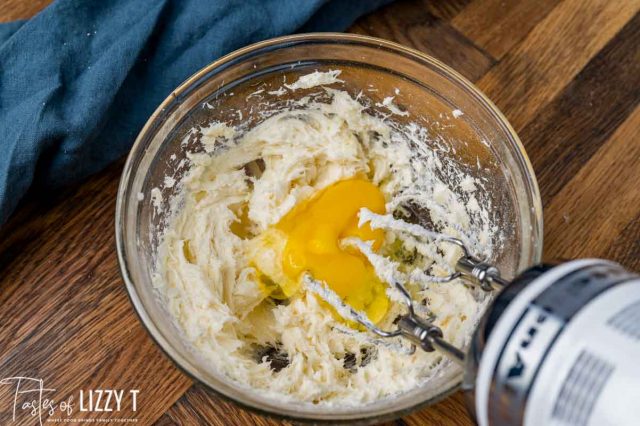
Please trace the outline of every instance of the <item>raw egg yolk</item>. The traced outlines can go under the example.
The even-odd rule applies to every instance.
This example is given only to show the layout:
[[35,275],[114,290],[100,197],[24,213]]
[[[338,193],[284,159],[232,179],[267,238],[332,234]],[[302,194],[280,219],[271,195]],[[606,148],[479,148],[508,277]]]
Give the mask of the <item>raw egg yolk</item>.
[[371,229],[368,224],[358,228],[358,214],[361,208],[367,208],[374,213],[385,214],[385,201],[380,189],[366,180],[357,178],[338,182],[324,189],[308,200],[296,206],[278,223],[277,228],[286,235],[286,243],[282,258],[284,274],[292,281],[299,282],[301,274],[308,272],[316,279],[324,282],[341,297],[344,302],[357,310],[364,312],[374,323],[380,321],[388,311],[389,301],[385,291],[385,284],[378,279],[371,264],[357,249],[343,248],[340,244],[341,240],[348,237],[357,237],[364,241],[373,241],[373,250],[378,250],[384,239],[384,231]]

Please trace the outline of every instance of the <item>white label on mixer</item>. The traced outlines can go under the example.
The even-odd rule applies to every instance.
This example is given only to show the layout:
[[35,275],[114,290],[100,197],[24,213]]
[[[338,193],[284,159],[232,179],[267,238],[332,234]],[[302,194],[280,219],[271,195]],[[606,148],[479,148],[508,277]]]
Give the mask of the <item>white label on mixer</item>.
[[637,314],[631,307],[640,303],[640,280],[635,280],[612,288],[598,296],[579,311],[572,319],[549,352],[532,387],[525,413],[524,425],[591,425],[595,426],[612,425],[637,425],[640,418],[640,369],[637,364],[640,359],[640,340],[633,335],[635,323],[628,318],[634,319]]
[[489,416],[488,412],[490,387],[499,357],[503,350],[506,342],[510,338],[514,325],[532,300],[560,278],[574,271],[592,264],[600,264],[604,261],[593,259],[585,259],[565,263],[554,268],[529,284],[507,308],[498,321],[490,335],[483,353],[477,376],[475,402],[477,418],[479,426],[489,426]]

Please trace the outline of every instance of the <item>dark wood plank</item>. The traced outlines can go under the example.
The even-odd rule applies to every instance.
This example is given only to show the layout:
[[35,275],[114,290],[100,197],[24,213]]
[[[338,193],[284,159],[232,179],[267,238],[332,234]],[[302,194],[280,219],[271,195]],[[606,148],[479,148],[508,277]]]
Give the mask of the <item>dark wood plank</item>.
[[552,199],[545,210],[545,254],[548,259],[559,258],[598,257],[614,255],[615,259],[631,267],[638,268],[637,248],[640,237],[638,219],[640,208],[640,144],[638,138],[638,129],[640,129],[640,105],[620,126],[608,141]]
[[529,34],[525,39],[510,52],[478,82],[478,86],[489,96],[504,113],[517,131],[521,129],[571,81],[574,77],[599,50],[633,17],[640,7],[640,0],[565,0],[548,14]]
[[573,80],[551,103],[532,119],[520,133],[537,175],[541,189],[543,204],[547,204],[582,167],[636,107],[640,98],[640,74],[636,68],[640,62],[640,14],[638,14],[601,50]]
[[154,424],[154,426],[177,426],[180,424],[174,420],[173,419],[169,414],[168,412],[158,419]]
[[448,23],[432,14],[427,8],[420,7],[421,2],[413,1],[399,1],[388,6],[373,14],[359,20],[350,30],[352,32],[387,39],[416,49],[437,58],[458,71],[472,81],[476,81],[488,71],[494,64],[493,58],[484,52],[463,36]]
[[[395,0],[393,3],[372,13],[371,15],[381,14],[386,14],[393,15],[395,8],[399,7],[402,8],[409,7],[418,13],[422,13],[426,12],[444,21],[449,21],[458,15],[473,0]],[[368,19],[365,17],[360,19],[360,21]]]
[[466,7],[452,19],[452,25],[464,35],[495,58],[500,59],[513,47],[517,45],[561,0],[476,0]]
[[[472,0],[421,0],[412,2],[412,7],[416,10],[424,9],[434,16],[444,21],[449,21],[459,14]],[[405,1],[407,0],[400,0]]]
[[247,425],[266,426],[270,426],[289,423],[266,417],[260,416],[245,410],[239,408],[235,405],[206,391],[201,385],[195,385],[181,398],[175,403],[167,413],[170,419],[176,424],[185,426],[199,424],[205,424],[215,426],[242,426]]
[[437,404],[412,414],[404,419],[407,424],[411,426],[434,425],[443,425],[468,426],[475,424],[470,417],[466,407],[463,394],[459,392],[454,395],[449,397]]
[[636,214],[619,233],[602,256],[620,263],[635,271],[640,271],[640,213]]
[[[130,304],[120,276],[114,249],[113,215],[118,178],[122,165],[121,161],[76,190],[54,200],[40,203],[34,200],[32,205],[23,207],[25,217],[11,222],[0,239],[0,355],[0,377],[26,376],[43,379],[47,387],[56,388],[55,399],[65,400],[72,396],[77,399],[81,389],[136,389],[140,390],[138,410],[135,415],[142,424],[153,422],[190,386],[191,381],[179,372],[158,349],[141,325]],[[3,403],[0,407],[0,424],[8,424],[12,414],[9,406]],[[81,413],[76,409],[75,417],[104,418],[102,413]],[[33,424],[33,418],[22,415],[18,424]],[[7,386],[2,386],[2,401],[6,401]],[[18,229],[10,227],[26,220],[26,224]]]

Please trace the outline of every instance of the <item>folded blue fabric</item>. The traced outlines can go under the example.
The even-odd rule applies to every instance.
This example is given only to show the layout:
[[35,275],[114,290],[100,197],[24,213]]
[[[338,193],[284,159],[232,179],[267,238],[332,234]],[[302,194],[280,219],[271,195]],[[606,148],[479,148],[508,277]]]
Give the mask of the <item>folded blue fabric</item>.
[[116,0],[102,1],[58,0],[30,20],[0,24],[0,224],[4,223],[29,188],[55,190],[81,179],[99,170],[126,153],[146,120],[164,98],[186,78],[221,55],[253,42],[298,31],[342,31],[357,17],[390,0]]

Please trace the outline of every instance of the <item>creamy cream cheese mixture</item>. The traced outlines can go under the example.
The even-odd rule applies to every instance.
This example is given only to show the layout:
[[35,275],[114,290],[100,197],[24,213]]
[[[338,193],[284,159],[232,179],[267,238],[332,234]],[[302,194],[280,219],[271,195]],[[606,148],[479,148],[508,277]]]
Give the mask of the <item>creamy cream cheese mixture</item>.
[[[329,405],[354,405],[368,403],[422,386],[445,368],[457,368],[436,353],[411,352],[408,344],[398,339],[382,340],[339,319],[317,296],[302,286],[288,298],[274,297],[265,288],[265,273],[275,287],[282,259],[282,241],[265,242],[264,235],[296,206],[334,183],[359,176],[375,184],[384,195],[387,213],[411,222],[418,211],[435,230],[463,239],[475,254],[491,257],[498,237],[487,200],[481,198],[482,182],[463,173],[426,143],[430,135],[418,124],[398,125],[392,119],[394,114],[407,115],[388,98],[377,106],[368,104],[361,95],[354,97],[340,88],[339,71],[312,73],[278,90],[282,93],[315,87],[323,93],[322,100],[308,97],[272,114],[247,132],[218,122],[200,130],[205,152],[190,155],[191,170],[179,184],[180,198],[159,249],[154,283],[165,305],[189,344],[216,370],[240,384],[275,399]],[[415,299],[417,311],[443,329],[445,338],[460,348],[465,345],[487,300],[459,280],[442,284],[428,277],[448,275],[462,252],[452,244],[414,237],[398,229],[386,231],[378,254],[368,253],[382,282],[390,271],[402,277]],[[391,329],[397,316],[404,312],[402,303],[388,290],[390,307],[378,326]],[[369,246],[360,241],[350,242],[365,252]],[[371,112],[388,108],[379,115]]]

